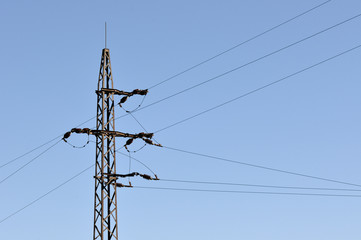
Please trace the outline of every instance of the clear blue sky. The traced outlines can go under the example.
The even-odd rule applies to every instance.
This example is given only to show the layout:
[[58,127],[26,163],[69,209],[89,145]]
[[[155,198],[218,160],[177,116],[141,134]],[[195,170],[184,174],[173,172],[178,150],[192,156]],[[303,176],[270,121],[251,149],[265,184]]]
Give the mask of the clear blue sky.
[[[0,2],[1,94],[2,155],[0,165],[44,143],[96,115],[96,89],[101,53],[104,43],[104,21],[108,22],[108,46],[110,50],[115,87],[122,90],[149,87],[181,71],[258,34],[325,1],[250,0],[246,1],[185,0],[181,1],[66,1],[4,1]],[[268,88],[156,134],[156,139],[163,145],[279,169],[360,184],[361,88],[360,48]],[[118,189],[119,239],[137,239],[178,240],[182,239],[273,240],[360,240],[361,198],[218,193],[155,190],[147,189]],[[136,118],[151,132],[155,131],[361,44],[361,17],[225,76],[136,113]],[[64,239],[92,239],[94,190],[93,169],[0,224],[1,239],[57,240]],[[144,103],[146,105],[251,61],[356,15],[361,13],[361,2],[357,0],[344,1],[333,0],[323,6],[208,63],[151,90]],[[155,147],[148,146],[133,156],[148,165],[160,178],[289,186],[344,188],[353,187],[283,174],[204,158]],[[94,163],[95,159],[95,145],[90,143],[85,149],[74,149],[62,142],[0,185],[0,220],[9,215]],[[159,182],[134,179],[133,184],[139,186],[210,189],[244,191],[265,191],[342,194],[361,194],[357,192],[330,192],[199,185]],[[0,169],[0,180],[40,153],[45,147]],[[117,130],[125,132],[138,132],[143,131],[130,116],[116,121]],[[128,159],[118,154],[118,173],[128,172]],[[133,97],[125,106],[131,108],[137,106],[142,98]],[[71,141],[79,145],[87,141],[85,136],[72,136]],[[141,165],[133,161],[132,170],[150,173]],[[95,127],[94,119],[83,127]],[[117,117],[125,113],[120,109],[116,110]],[[119,139],[117,146],[124,144],[124,139]],[[138,142],[133,147],[142,146]]]

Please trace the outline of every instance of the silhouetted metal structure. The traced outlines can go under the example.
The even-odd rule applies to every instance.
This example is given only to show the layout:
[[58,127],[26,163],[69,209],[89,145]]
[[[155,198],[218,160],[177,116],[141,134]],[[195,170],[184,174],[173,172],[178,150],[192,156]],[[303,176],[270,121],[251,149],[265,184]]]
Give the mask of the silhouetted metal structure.
[[96,128],[99,132],[96,136],[96,153],[95,176],[95,189],[94,212],[94,239],[105,240],[118,239],[117,205],[117,187],[115,183],[116,178],[112,176],[116,174],[115,138],[114,134],[111,133],[115,131],[114,98],[114,92],[110,91],[106,91],[103,89],[114,89],[109,49],[105,48],[102,51],[101,62],[98,81],[97,96],[97,115]]
[[[103,48],[102,53],[98,82],[97,95],[97,114],[96,129],[82,128],[73,128],[64,134],[63,138],[64,142],[68,142],[68,138],[74,133],[92,135],[96,136],[96,147],[95,180],[94,217],[94,225],[93,240],[118,240],[117,205],[117,187],[132,187],[130,180],[128,185],[116,182],[118,178],[133,177],[138,176],[148,180],[160,180],[154,173],[154,177],[136,172],[125,174],[116,174],[116,154],[115,141],[116,137],[120,137],[128,139],[123,146],[129,153],[128,147],[136,139],[144,140],[145,144],[162,147],[160,143],[155,143],[151,140],[154,134],[141,132],[134,134],[115,131],[114,95],[124,96],[117,105],[121,106],[130,97],[136,95],[147,95],[148,89],[142,90],[138,89],[128,92],[114,89],[111,66],[109,49]],[[89,143],[89,138],[87,142],[84,147]]]

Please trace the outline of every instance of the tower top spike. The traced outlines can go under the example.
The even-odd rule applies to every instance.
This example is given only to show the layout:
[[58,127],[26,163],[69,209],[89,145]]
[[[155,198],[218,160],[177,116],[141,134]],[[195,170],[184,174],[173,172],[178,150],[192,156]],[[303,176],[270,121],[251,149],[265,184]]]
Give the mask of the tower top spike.
[[105,20],[105,48],[107,48],[107,24]]

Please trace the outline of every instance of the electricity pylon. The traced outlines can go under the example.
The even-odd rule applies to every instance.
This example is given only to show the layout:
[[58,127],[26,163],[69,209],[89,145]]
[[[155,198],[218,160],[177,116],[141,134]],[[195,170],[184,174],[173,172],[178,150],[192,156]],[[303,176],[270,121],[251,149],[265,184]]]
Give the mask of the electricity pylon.
[[95,187],[94,210],[94,240],[98,239],[105,240],[118,239],[117,205],[117,186],[112,183],[114,179],[110,176],[116,174],[115,135],[110,133],[115,131],[114,98],[114,92],[110,91],[105,91],[102,89],[114,89],[112,75],[109,49],[105,48],[102,51],[100,68],[98,80],[97,97],[97,114],[96,129],[102,132],[96,135],[96,153],[95,176]]
[[154,133],[142,133],[133,134],[120,132],[115,130],[114,95],[124,96],[117,105],[121,106],[126,102],[128,98],[134,95],[146,95],[149,90],[144,90],[136,89],[130,92],[114,89],[109,49],[105,48],[102,51],[101,63],[98,80],[98,87],[96,92],[97,96],[97,114],[96,129],[82,128],[74,128],[64,134],[63,140],[66,142],[72,133],[83,133],[96,136],[96,147],[95,180],[94,215],[94,223],[93,240],[118,240],[117,203],[117,187],[132,187],[131,182],[128,185],[116,182],[118,178],[134,177],[138,176],[148,180],[159,180],[157,176],[152,177],[146,174],[135,172],[124,174],[116,174],[116,154],[115,141],[116,137],[128,138],[123,147],[128,151],[128,146],[132,144],[133,140],[137,139],[141,139],[147,144],[161,147],[160,143],[154,143],[151,139]]

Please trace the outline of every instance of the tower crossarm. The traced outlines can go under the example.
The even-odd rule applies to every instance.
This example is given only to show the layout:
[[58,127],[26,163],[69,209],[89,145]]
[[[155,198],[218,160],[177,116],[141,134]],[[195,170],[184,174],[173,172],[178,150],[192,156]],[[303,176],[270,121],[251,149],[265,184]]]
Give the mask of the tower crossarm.
[[130,92],[128,92],[111,88],[101,88],[100,90],[96,90],[96,93],[99,95],[107,94],[110,95],[110,94],[115,95],[119,95],[124,96],[119,102],[118,104],[121,106],[121,104],[125,103],[127,101],[128,97],[130,97],[134,95],[143,95],[143,96],[147,95],[148,91],[148,89],[143,90],[139,89],[136,89]]
[[153,134],[154,133],[141,133],[135,134],[119,132],[120,131],[115,131],[97,130],[91,130],[89,134],[94,135],[111,135],[115,137],[120,137],[136,139],[137,138],[148,138],[146,139],[152,138]]
[[103,94],[101,93],[111,94],[127,96],[140,95],[147,95],[148,91],[148,89],[143,90],[137,89],[133,90],[132,92],[128,92],[120,90],[109,88],[101,88],[101,89],[96,91],[97,94]]
[[152,133],[145,133],[143,132],[135,134],[119,132],[119,131],[98,130],[92,130],[88,128],[82,128],[84,129],[78,128],[74,128],[70,131],[66,132],[63,137],[63,140],[66,141],[66,139],[70,137],[72,133],[79,133],[77,134],[84,133],[90,135],[96,135],[94,136],[105,135],[117,137],[122,137],[126,138],[135,139],[140,138],[144,140],[145,139],[150,139],[152,138],[154,134]]
[[156,176],[152,177],[150,175],[138,173],[139,172],[131,172],[133,173],[123,174],[105,174],[108,175],[110,177],[123,178],[139,176],[147,180],[159,180],[159,179],[155,173],[154,175]]

